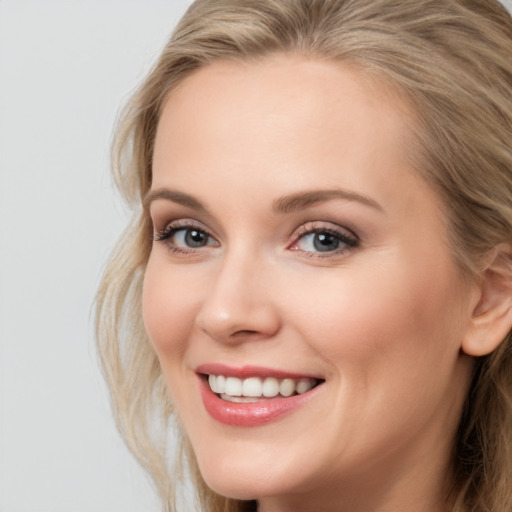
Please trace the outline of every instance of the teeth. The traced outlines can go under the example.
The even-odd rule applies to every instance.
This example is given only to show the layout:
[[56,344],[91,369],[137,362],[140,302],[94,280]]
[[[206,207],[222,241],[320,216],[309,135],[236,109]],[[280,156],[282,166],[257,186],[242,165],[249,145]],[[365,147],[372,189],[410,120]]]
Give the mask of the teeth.
[[271,398],[277,396],[279,392],[279,384],[277,379],[276,378],[268,377],[270,378],[266,378],[263,382],[262,391],[263,396]]
[[259,400],[261,399],[250,397],[235,397],[225,394],[221,394],[220,397],[224,400],[237,403],[253,403],[261,401]]
[[248,397],[261,397],[262,393],[262,382],[260,378],[255,377],[253,378],[244,379],[242,386],[242,392],[243,396]]
[[297,383],[296,388],[296,390],[298,394],[302,394],[308,391],[313,387],[314,383],[311,382],[311,379],[302,379]]
[[225,383],[225,389],[224,393],[231,396],[241,396],[242,394],[242,382],[240,379],[233,377],[227,377]]
[[220,395],[223,399],[236,402],[253,402],[262,397],[271,398],[281,395],[285,397],[289,397],[295,394],[301,394],[305,393],[314,387],[317,382],[315,379],[308,378],[296,379],[287,378],[280,380],[273,377],[268,377],[264,379],[257,377],[252,377],[245,379],[209,374],[208,380],[211,390],[215,393]]
[[280,383],[279,388],[279,390],[280,394],[286,397],[293,395],[296,389],[296,385],[293,379],[285,379]]

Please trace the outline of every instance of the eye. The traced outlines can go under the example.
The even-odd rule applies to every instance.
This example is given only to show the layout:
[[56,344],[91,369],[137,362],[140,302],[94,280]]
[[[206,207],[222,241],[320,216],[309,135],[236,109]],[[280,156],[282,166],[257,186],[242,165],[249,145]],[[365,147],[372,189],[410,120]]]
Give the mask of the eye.
[[171,251],[175,252],[187,252],[210,246],[218,246],[218,242],[205,230],[186,221],[176,221],[169,224],[160,232],[156,233],[154,240],[160,242],[164,242]]
[[186,229],[181,229],[176,231],[173,236],[175,245],[184,246],[191,248],[196,248],[205,246],[209,244],[209,235],[203,231],[193,228],[188,228]]
[[331,255],[338,255],[358,246],[359,242],[357,237],[347,230],[341,230],[341,228],[335,228],[315,225],[308,224],[300,228],[296,236],[296,240],[290,248],[291,250],[300,251],[307,253],[322,253],[326,256]]

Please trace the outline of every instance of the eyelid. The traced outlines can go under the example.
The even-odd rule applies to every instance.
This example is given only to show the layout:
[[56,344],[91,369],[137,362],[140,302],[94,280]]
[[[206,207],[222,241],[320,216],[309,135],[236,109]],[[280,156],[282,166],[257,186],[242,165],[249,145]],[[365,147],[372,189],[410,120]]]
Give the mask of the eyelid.
[[307,234],[311,232],[316,232],[324,230],[326,231],[330,231],[355,240],[359,240],[359,237],[350,229],[344,226],[342,226],[330,221],[308,221],[300,226],[292,233],[292,237],[298,238]]
[[353,230],[330,221],[307,221],[292,232],[291,238],[297,239],[313,232],[320,232],[324,231],[333,233],[352,240],[355,242],[361,241],[359,237]]
[[[166,223],[162,229],[154,229],[153,240],[156,242],[163,242],[171,252],[182,254],[196,253],[209,247],[220,245],[216,237],[212,234],[210,229],[200,222],[190,218],[181,218]],[[215,244],[208,243],[207,245],[198,247],[182,247],[172,242],[171,239],[175,234],[181,231],[189,230],[190,229],[199,231],[205,233]]]
[[[292,235],[292,241],[288,246],[289,250],[300,252],[307,257],[324,258],[335,257],[357,248],[360,244],[360,238],[350,229],[330,222],[318,221],[312,221],[304,224],[294,231]],[[320,252],[322,251],[306,251],[296,247],[300,240],[311,234],[326,233],[336,236],[343,243],[343,247],[330,251]]]
[[[290,236],[292,240],[286,245],[286,249],[299,253],[304,257],[321,259],[332,257],[339,257],[346,253],[355,249],[360,245],[360,238],[350,229],[330,221],[310,221],[304,223],[294,230]],[[155,221],[153,238],[154,242],[163,242],[171,252],[184,255],[189,254],[194,254],[198,255],[208,248],[221,246],[218,239],[206,225],[192,218],[179,218],[165,223],[164,228],[158,229]],[[298,247],[300,240],[310,235],[323,233],[330,234],[337,238],[341,246],[326,251],[316,250],[306,250]],[[194,230],[202,231],[208,238],[208,243],[204,245],[195,247],[188,247],[184,244],[178,243],[173,238],[179,231]]]
[[[167,230],[173,229],[179,229],[194,228],[207,233],[214,238],[217,238],[212,232],[212,230],[203,223],[195,219],[186,217],[178,217],[180,218],[173,219],[163,222],[155,222],[155,220],[153,224],[154,230],[154,235],[163,233]],[[161,224],[163,228],[157,228],[157,224]]]

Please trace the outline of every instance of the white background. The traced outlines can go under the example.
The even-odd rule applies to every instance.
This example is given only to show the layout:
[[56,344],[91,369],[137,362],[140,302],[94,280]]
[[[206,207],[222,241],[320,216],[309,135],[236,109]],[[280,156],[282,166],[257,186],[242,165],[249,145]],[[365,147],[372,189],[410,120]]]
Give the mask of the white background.
[[91,306],[103,264],[127,217],[114,195],[108,169],[110,137],[120,107],[148,69],[190,0],[0,0],[0,512],[156,512],[159,506],[148,480],[127,452],[113,426],[105,387],[97,365],[92,333]]
[[126,220],[126,213],[115,197],[109,173],[109,146],[117,112],[151,65],[189,2],[185,0],[0,0],[0,512],[152,512],[160,509],[147,478],[126,450],[113,425],[105,387],[99,371],[94,347],[91,306],[101,271],[109,251]]

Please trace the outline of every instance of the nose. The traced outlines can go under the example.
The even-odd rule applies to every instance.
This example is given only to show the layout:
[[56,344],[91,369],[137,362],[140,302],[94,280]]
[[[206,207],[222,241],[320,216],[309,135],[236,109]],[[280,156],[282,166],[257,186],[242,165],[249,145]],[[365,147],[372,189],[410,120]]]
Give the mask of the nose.
[[273,300],[272,283],[272,278],[260,261],[251,260],[233,255],[230,259],[226,259],[221,265],[205,293],[204,300],[197,314],[196,323],[200,329],[212,338],[221,343],[239,343],[249,340],[269,339],[279,331],[281,324],[279,312]]

